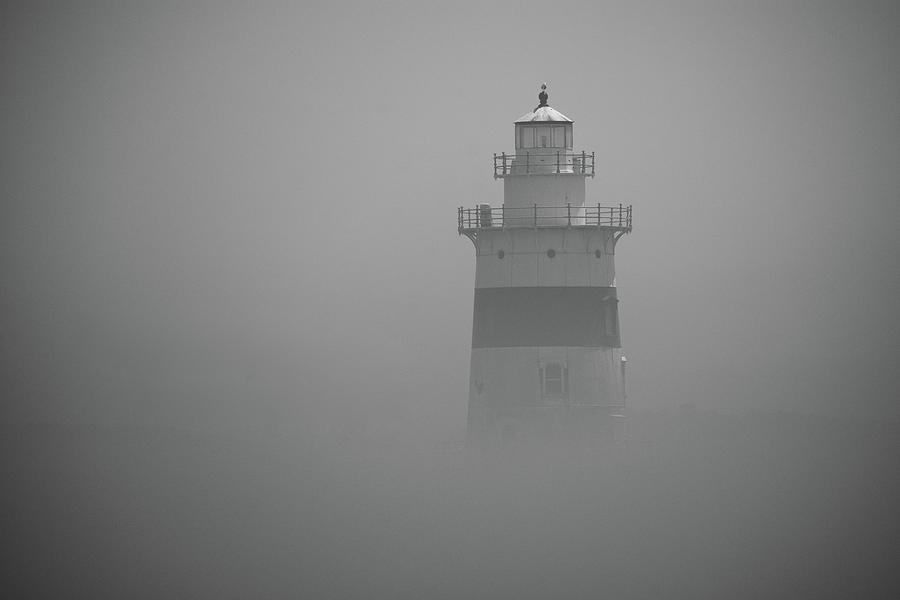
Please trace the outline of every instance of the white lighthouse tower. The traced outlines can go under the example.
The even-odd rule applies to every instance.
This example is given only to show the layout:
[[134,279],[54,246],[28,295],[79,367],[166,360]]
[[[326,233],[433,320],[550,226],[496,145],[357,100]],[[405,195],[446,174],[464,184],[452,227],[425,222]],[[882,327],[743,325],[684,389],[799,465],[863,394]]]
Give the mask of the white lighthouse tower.
[[494,155],[494,177],[504,181],[503,205],[495,208],[487,204],[458,208],[458,231],[472,241],[477,251],[468,414],[468,438],[475,445],[504,439],[565,438],[611,438],[623,413],[625,395],[614,259],[617,241],[632,228],[631,207],[586,203],[585,180],[595,175],[594,154],[573,149],[573,121],[549,106],[545,83],[539,95],[539,105],[515,121],[515,153]]

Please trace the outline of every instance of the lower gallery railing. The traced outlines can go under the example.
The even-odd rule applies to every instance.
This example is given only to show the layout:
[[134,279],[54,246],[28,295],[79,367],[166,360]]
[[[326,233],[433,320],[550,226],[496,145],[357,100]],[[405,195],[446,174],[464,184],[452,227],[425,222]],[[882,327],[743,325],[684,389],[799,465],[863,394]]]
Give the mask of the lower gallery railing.
[[525,227],[607,227],[628,231],[632,229],[632,205],[605,206],[597,205],[593,206],[551,205],[534,205],[530,207],[494,207],[485,204],[472,208],[458,207],[458,229],[460,233],[474,230],[490,228]]

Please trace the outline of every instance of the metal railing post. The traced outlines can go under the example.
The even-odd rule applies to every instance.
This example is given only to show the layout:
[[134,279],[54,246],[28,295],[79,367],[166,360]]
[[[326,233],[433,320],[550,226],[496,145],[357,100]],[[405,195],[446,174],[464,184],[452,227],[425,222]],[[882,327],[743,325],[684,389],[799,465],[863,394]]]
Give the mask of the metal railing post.
[[622,224],[622,203],[619,203],[619,225],[621,228]]
[[556,173],[559,174],[560,172],[560,154],[558,150],[556,153]]
[[592,157],[591,172],[591,173],[592,178],[595,174],[595,152],[592,152],[591,157]]
[[505,177],[508,174],[507,169],[507,161],[506,154],[504,151],[502,154],[502,172]]
[[582,151],[581,162],[581,174],[585,174],[585,169],[586,163],[585,165],[586,160],[586,156],[585,151]]
[[501,207],[501,228],[505,229],[506,228],[505,209],[505,202]]
[[497,156],[494,152],[493,157],[494,176],[496,179],[497,175]]
[[571,227],[572,223],[571,222],[571,203],[567,203],[567,211],[568,227]]
[[534,218],[533,225],[533,226],[536,230],[537,226],[537,205],[535,202],[533,212],[533,220]]
[[597,227],[601,226],[601,206],[598,202],[597,207]]
[[530,155],[531,154],[526,151],[526,174],[529,174],[530,170],[530,164],[529,166],[530,160]]

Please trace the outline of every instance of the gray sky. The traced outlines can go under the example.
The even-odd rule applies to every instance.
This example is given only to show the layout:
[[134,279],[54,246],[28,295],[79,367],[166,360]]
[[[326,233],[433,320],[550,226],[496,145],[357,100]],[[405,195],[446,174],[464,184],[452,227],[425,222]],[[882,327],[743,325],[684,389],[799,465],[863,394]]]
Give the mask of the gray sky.
[[776,409],[897,415],[900,268],[900,10],[894,2],[424,3],[186,3],[6,3],[0,11],[0,308],[3,316],[4,420],[149,421],[195,425],[267,420],[290,425],[354,413],[368,427],[461,431],[465,419],[474,268],[471,244],[455,232],[456,206],[502,202],[502,184],[491,180],[491,154],[512,150],[512,121],[535,104],[539,83],[549,82],[550,104],[575,120],[575,148],[598,152],[599,174],[588,186],[588,203],[634,204],[635,232],[619,243],[617,260],[623,346],[629,358],[630,401],[635,408],[652,409],[688,403],[726,410]]

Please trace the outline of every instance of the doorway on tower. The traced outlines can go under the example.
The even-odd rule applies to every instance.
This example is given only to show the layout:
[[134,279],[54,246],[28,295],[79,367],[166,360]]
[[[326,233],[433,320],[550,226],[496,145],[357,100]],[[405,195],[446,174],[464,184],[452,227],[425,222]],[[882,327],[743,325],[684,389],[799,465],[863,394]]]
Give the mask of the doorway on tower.
[[568,373],[568,369],[565,363],[557,362],[547,362],[541,363],[539,371],[541,391],[541,399],[546,402],[561,401],[568,399],[569,388]]

